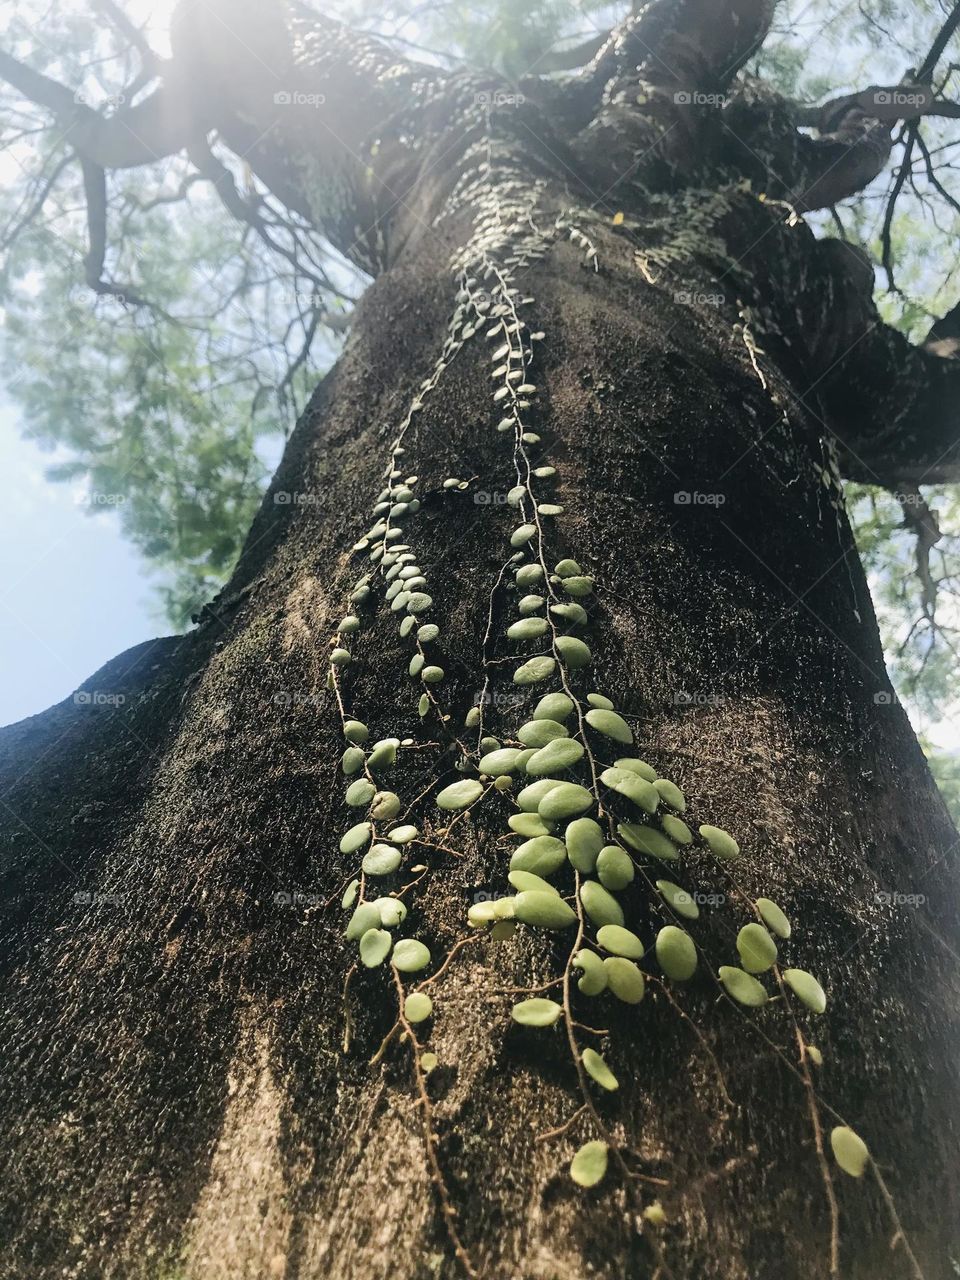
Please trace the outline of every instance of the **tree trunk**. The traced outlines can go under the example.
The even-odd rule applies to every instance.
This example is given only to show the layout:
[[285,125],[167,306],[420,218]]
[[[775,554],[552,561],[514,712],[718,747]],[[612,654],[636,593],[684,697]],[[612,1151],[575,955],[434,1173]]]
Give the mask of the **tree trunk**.
[[[489,1277],[889,1278],[956,1274],[956,836],[884,670],[877,629],[816,412],[818,331],[769,350],[739,292],[745,278],[782,318],[815,250],[808,234],[705,193],[701,209],[744,265],[725,281],[707,271],[678,281],[648,248],[637,196],[624,197],[631,237],[532,179],[511,195],[537,224],[487,247],[488,276],[476,271],[475,198],[409,238],[363,300],[347,350],[298,425],[230,584],[191,634],[134,649],[95,674],[79,697],[2,733],[6,895],[3,925],[4,1276],[217,1280],[262,1277],[417,1280],[474,1272]],[[434,800],[484,733],[508,743],[561,676],[578,698],[599,690],[630,722],[635,749],[586,735],[601,763],[634,750],[686,792],[691,828],[713,823],[737,836],[743,857],[727,865],[698,840],[667,868],[646,857],[620,901],[646,946],[647,996],[638,1006],[570,991],[572,1017],[540,1030],[510,1020],[517,993],[568,974],[573,932],[521,927],[503,941],[467,927],[466,908],[508,886],[510,793],[493,790],[456,822]],[[411,739],[384,780],[421,832],[394,877],[363,883],[367,898],[407,886],[408,917],[395,933],[428,943],[432,967],[414,975],[359,965],[340,899],[363,854],[339,852],[341,835],[364,814],[343,803],[341,702],[377,738]],[[510,539],[521,517],[505,496],[526,478],[526,460],[558,469],[536,494],[564,511],[539,515],[529,560],[574,558],[597,584],[588,604],[591,664],[524,688],[512,671],[540,646],[504,638],[518,611]],[[422,505],[401,526],[427,581],[440,638],[422,646],[446,678],[428,687],[407,668],[417,650],[374,581],[359,633],[339,638],[353,655],[328,689],[329,650],[360,574],[375,570],[360,539],[411,404],[421,395],[397,459]],[[739,963],[735,939],[759,895],[776,900],[794,923],[777,964],[814,972],[828,995],[820,1017],[763,974],[774,1001],[755,1011],[724,996],[715,970]],[[528,441],[495,428],[514,395],[495,401],[489,308],[472,337],[473,301],[504,304],[500,273],[519,288],[524,340],[533,331]],[[698,973],[688,984],[662,980],[652,940],[671,915],[653,885],[664,874],[700,896]],[[569,1041],[601,1051],[620,1082],[615,1093],[588,1084],[590,1106],[557,1136],[584,1101]],[[606,1132],[616,1152],[595,1190],[574,1185],[567,1168],[577,1146]],[[859,1181],[837,1169],[826,1135],[842,1118],[868,1143],[872,1161]],[[397,984],[411,990],[438,970],[432,1020],[396,1032]],[[472,275],[462,318],[451,332],[456,290]],[[433,191],[408,217],[411,227],[435,210]],[[439,1060],[426,1074],[411,1041]],[[483,727],[462,727],[479,699]]]

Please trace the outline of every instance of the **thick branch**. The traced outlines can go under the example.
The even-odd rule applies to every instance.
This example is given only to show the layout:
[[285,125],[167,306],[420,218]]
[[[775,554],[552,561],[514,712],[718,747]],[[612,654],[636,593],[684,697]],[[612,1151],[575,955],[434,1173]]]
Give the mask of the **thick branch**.
[[836,435],[843,473],[847,478],[891,488],[960,481],[960,360],[935,353],[942,339],[934,326],[934,340],[916,347],[902,334],[882,322],[873,301],[873,269],[867,258],[837,240],[819,242],[819,272],[803,301],[813,366],[826,369],[814,388],[829,427]]
[[0,50],[0,76],[31,101],[52,113],[64,137],[79,154],[106,169],[129,168],[151,163],[176,152],[184,146],[190,131],[194,104],[193,96],[185,92],[182,85],[167,85],[151,94],[143,103],[120,110],[107,118],[77,100],[74,91]]

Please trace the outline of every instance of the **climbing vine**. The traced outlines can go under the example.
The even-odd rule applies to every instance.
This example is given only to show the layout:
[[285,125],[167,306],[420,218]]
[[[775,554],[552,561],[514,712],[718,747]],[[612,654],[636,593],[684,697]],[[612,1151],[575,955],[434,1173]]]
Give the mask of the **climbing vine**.
[[[567,944],[556,975],[539,986],[516,990],[509,1017],[534,1037],[559,1027],[580,1095],[566,1120],[539,1141],[571,1144],[565,1157],[572,1183],[586,1189],[602,1183],[613,1161],[627,1187],[637,1193],[646,1234],[656,1255],[668,1213],[655,1194],[665,1183],[634,1170],[629,1134],[601,1114],[598,1097],[616,1092],[629,1065],[610,1057],[607,1032],[592,1025],[589,1009],[608,1001],[639,1006],[652,985],[687,1023],[675,991],[699,975],[713,984],[726,1007],[753,1020],[758,1034],[800,1082],[805,1094],[831,1218],[830,1274],[838,1275],[839,1218],[826,1149],[824,1116],[830,1116],[829,1146],[837,1167],[854,1178],[872,1168],[895,1223],[896,1209],[864,1141],[819,1096],[814,1080],[825,1059],[805,1028],[827,1007],[820,981],[804,968],[792,921],[773,899],[749,895],[738,881],[739,840],[690,807],[682,788],[640,756],[635,717],[599,689],[590,636],[603,621],[593,580],[567,542],[538,380],[537,348],[548,336],[529,320],[535,300],[521,289],[521,276],[563,238],[575,242],[589,271],[600,271],[599,250],[584,229],[597,216],[579,208],[548,215],[545,188],[519,171],[488,101],[473,108],[482,124],[448,208],[475,210],[473,236],[450,263],[457,292],[444,347],[395,433],[369,527],[353,548],[366,562],[331,644],[329,681],[342,719],[345,804],[363,814],[340,838],[340,853],[360,859],[341,900],[360,966],[389,973],[384,989],[395,1001],[395,1019],[373,1062],[398,1038],[411,1050],[416,1093],[423,1120],[428,1167],[453,1249],[468,1276],[478,1274],[460,1235],[439,1154],[428,1081],[438,1056],[428,1048],[434,984],[461,949],[482,936],[506,945],[520,928],[556,935]],[[505,499],[515,521],[490,596],[479,697],[465,712],[444,704],[443,633],[412,536],[421,503],[418,473],[407,474],[405,443],[412,425],[451,364],[470,342],[481,342],[490,368],[492,419],[508,447],[515,480]],[[465,933],[429,977],[435,958],[412,926],[415,892],[430,869],[415,857],[421,847],[457,859],[457,835],[495,794],[510,797],[508,862],[497,873],[497,891],[468,906]],[[350,702],[345,675],[356,661],[355,640],[381,609],[393,615],[411,651],[407,671],[427,740],[388,736],[375,739]],[[694,852],[711,856],[725,881],[733,915],[730,948],[722,955],[708,954],[698,935],[702,896],[685,864]],[[696,200],[693,229],[680,228],[659,250],[638,251],[637,264],[650,287],[707,239],[731,201],[722,193],[706,211]],[[459,776],[406,799],[385,783],[403,753],[430,748],[452,751]],[[763,1029],[763,1010],[775,1002],[786,1009],[796,1044],[792,1055]],[[490,729],[499,685],[527,702],[521,718]],[[746,307],[738,328],[751,366],[765,385]],[[472,482],[451,475],[438,487],[450,502]],[[619,216],[614,222],[628,235],[636,228]]]

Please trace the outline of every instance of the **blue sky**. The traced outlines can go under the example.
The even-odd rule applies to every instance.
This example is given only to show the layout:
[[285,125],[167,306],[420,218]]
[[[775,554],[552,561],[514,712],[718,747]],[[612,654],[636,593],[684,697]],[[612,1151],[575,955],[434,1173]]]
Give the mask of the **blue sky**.
[[47,482],[43,470],[53,460],[24,435],[15,409],[0,400],[0,471],[6,480],[0,512],[0,724],[7,724],[42,710],[68,695],[102,664],[134,644],[164,632],[164,625],[154,614],[151,587],[137,554],[122,539],[114,510],[91,515],[82,503],[83,488]]

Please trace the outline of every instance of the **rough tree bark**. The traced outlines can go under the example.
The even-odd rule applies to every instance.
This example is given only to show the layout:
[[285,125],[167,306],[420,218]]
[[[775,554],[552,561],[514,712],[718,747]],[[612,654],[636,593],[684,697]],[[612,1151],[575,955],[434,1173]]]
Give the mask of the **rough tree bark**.
[[[177,119],[147,113],[171,150],[214,128],[271,186],[374,274],[344,355],[300,421],[230,583],[191,634],[138,647],[91,676],[81,696],[3,731],[3,1277],[249,1278],[606,1277],[764,1278],[954,1276],[957,1251],[957,838],[885,674],[876,624],[839,495],[832,440],[846,469],[882,478],[955,471],[954,366],[877,328],[861,259],[821,243],[790,212],[809,191],[858,183],[881,128],[833,129],[825,150],[793,130],[787,107],[731,78],[766,28],[768,5],[654,4],[609,40],[571,86],[517,103],[491,80],[409,66],[309,14],[283,21],[265,7],[186,6],[174,59]],[[558,676],[525,690],[511,673],[538,645],[504,638],[517,615],[510,541],[521,512],[501,498],[528,478],[527,462],[559,473],[535,482],[563,514],[538,516],[530,557],[575,558],[596,583],[588,605],[591,665],[563,676],[578,697],[601,689],[630,722],[639,754],[685,789],[692,818],[734,832],[743,857],[723,865],[699,841],[665,872],[648,858],[622,900],[650,955],[642,1004],[572,996],[578,1045],[601,1049],[620,1082],[555,1138],[583,1101],[563,1024],[538,1030],[510,1023],[511,989],[549,983],[568,966],[571,935],[521,927],[503,942],[466,928],[466,909],[483,892],[507,892],[509,794],[492,791],[450,830],[435,792],[476,767],[481,733],[508,742]],[[398,1011],[390,964],[358,968],[339,899],[361,856],[339,852],[341,834],[364,814],[343,804],[341,701],[378,738],[412,739],[380,784],[398,793],[421,834],[394,878],[364,885],[368,899],[408,884],[403,932],[430,944],[433,982],[434,1019],[415,1030],[439,1064],[424,1077],[404,1026],[371,1064]],[[418,475],[402,532],[426,578],[439,638],[423,647],[446,674],[421,720],[422,681],[406,672],[416,648],[374,579],[359,633],[335,637],[378,534],[356,552],[387,470]],[[738,962],[735,940],[757,894],[777,900],[794,922],[779,962],[815,972],[829,999],[819,1018],[790,996],[753,1011],[722,996],[715,969]],[[650,943],[670,916],[651,883],[664,873],[708,898],[693,932],[701,962],[690,984],[662,983]],[[537,440],[495,426],[516,402],[485,333],[516,305],[530,408],[517,411]],[[872,1164],[856,1181],[817,1151],[840,1116],[868,1142]],[[619,1152],[597,1189],[575,1187],[566,1166],[601,1124]],[[690,94],[727,95],[733,130]],[[330,645],[353,652],[328,689]],[[462,727],[482,690],[483,730]],[[625,752],[586,735],[600,761]]]

